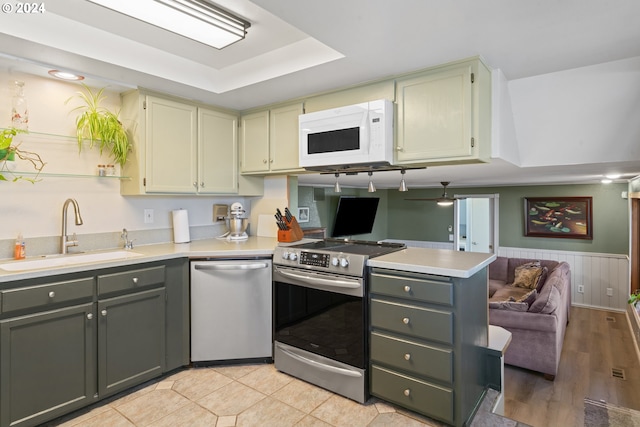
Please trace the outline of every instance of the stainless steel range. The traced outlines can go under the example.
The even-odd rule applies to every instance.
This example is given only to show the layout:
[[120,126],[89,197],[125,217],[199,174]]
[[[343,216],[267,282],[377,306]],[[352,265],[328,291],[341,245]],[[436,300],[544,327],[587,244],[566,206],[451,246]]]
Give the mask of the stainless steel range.
[[368,321],[366,266],[367,259],[403,249],[405,244],[334,239],[275,248],[273,264],[274,298],[274,356],[275,366],[279,370],[362,403],[368,399],[368,345],[367,341]]

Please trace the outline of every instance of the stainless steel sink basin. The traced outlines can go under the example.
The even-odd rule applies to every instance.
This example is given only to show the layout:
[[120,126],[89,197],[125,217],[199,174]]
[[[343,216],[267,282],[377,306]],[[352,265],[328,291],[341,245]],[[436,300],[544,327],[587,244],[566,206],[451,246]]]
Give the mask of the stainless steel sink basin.
[[118,251],[70,255],[63,255],[52,257],[46,257],[32,260],[8,262],[0,264],[0,269],[7,271],[25,271],[82,264],[131,258],[143,255],[142,254],[130,251],[119,250]]

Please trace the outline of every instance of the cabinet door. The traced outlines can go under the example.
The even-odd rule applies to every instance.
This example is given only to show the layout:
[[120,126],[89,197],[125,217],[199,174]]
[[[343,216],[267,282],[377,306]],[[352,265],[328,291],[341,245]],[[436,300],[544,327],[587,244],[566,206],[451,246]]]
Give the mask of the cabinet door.
[[241,118],[241,130],[242,134],[241,143],[241,172],[268,172],[270,167],[269,163],[270,159],[269,144],[269,110],[246,115]]
[[86,304],[9,319],[0,322],[0,426],[35,425],[91,403],[96,392],[96,362],[95,351],[96,324],[93,303]]
[[165,289],[161,288],[104,300],[98,301],[98,390],[100,397],[118,392],[158,376],[164,371],[165,359]]
[[269,142],[270,146],[270,171],[285,171],[299,169],[299,125],[298,116],[304,112],[301,103],[291,105],[270,110]]
[[237,116],[206,109],[198,108],[198,192],[203,194],[220,193],[238,193],[238,168],[237,145],[237,135],[238,121]]
[[146,193],[195,193],[197,189],[195,185],[197,178],[197,107],[152,96],[147,96],[146,107],[147,118],[146,123]]
[[425,75],[397,81],[398,118],[397,123],[397,162],[402,163],[451,159],[468,157],[473,154],[472,138],[472,98],[471,65],[466,64],[444,70],[435,70]]

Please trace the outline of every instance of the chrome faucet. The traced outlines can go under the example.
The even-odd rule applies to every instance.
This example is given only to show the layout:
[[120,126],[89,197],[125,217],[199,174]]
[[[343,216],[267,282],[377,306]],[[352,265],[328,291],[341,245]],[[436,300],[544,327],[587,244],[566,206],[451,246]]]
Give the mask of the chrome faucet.
[[70,241],[67,235],[67,212],[69,204],[72,204],[74,208],[75,218],[75,225],[82,225],[83,223],[78,204],[76,200],[69,198],[64,202],[62,214],[62,226],[61,249],[61,253],[66,255],[68,246],[77,246],[78,244],[77,238],[75,233]]
[[124,227],[122,231],[121,237],[124,241],[124,249],[133,249],[133,239],[131,240],[128,239],[128,231]]

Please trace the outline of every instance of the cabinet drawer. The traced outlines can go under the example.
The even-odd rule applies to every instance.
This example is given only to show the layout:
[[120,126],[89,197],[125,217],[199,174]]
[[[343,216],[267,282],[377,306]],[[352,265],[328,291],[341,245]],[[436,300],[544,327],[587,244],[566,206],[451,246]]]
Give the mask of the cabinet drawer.
[[380,328],[419,338],[437,341],[449,344],[453,344],[453,313],[449,312],[379,300],[375,298],[371,300],[371,325],[375,328]]
[[370,287],[371,293],[391,296],[411,300],[440,304],[449,306],[453,306],[453,286],[451,282],[429,277],[414,277],[395,275],[391,275],[378,271],[374,271],[371,275]]
[[371,344],[371,360],[422,376],[427,376],[439,380],[451,383],[453,380],[452,368],[453,364],[453,351],[434,347],[411,341],[374,332],[371,335],[370,346]]
[[417,412],[453,424],[453,390],[433,384],[374,365],[371,371],[371,394]]
[[165,267],[163,266],[140,269],[98,276],[97,282],[98,284],[98,295],[102,296],[106,294],[138,289],[152,287],[158,287],[163,285],[165,280]]
[[94,292],[94,278],[85,278],[22,288],[0,291],[2,313],[32,308],[45,307],[49,305],[84,299],[92,299]]

